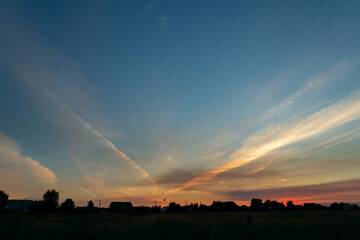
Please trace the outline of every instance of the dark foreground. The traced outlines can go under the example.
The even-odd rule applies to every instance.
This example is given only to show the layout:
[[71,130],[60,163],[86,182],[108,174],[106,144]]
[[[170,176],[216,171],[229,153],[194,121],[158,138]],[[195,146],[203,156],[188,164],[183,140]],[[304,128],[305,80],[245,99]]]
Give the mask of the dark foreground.
[[360,211],[319,211],[315,212],[306,211],[302,212],[246,212],[224,213],[187,213],[136,215],[110,214],[88,214],[68,215],[64,214],[44,215],[27,214],[21,215],[0,215],[0,239],[104,239],[194,239],[204,239],[208,240],[217,239],[319,239],[360,239]]

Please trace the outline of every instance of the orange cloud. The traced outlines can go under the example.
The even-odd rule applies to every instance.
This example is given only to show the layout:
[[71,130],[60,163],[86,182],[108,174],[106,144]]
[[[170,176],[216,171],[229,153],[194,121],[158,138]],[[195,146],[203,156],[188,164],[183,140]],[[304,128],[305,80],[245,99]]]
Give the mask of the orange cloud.
[[279,125],[263,130],[249,138],[245,143],[243,147],[235,151],[230,157],[227,163],[218,167],[190,180],[180,187],[171,190],[165,193],[168,194],[182,190],[213,178],[219,174],[227,171],[231,169],[239,167],[249,163],[273,151],[308,138],[316,136],[335,128],[360,118],[360,91],[358,90],[349,96],[297,122]]

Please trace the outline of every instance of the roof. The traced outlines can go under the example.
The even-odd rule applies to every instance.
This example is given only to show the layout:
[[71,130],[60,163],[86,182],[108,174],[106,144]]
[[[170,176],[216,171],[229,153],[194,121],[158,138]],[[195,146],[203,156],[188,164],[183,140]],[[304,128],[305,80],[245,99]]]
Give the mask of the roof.
[[111,202],[110,204],[110,208],[131,208],[133,206],[131,202]]
[[313,203],[305,203],[302,205],[307,206],[315,206],[317,204]]

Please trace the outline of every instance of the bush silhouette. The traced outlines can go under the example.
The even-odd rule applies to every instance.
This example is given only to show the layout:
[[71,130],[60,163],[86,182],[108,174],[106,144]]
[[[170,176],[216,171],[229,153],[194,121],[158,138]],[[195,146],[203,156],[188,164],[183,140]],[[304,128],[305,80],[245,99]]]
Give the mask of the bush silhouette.
[[273,202],[272,200],[270,204],[271,210],[284,210],[286,208],[284,204],[283,203],[282,201],[281,203],[276,201],[275,199]]
[[94,204],[92,200],[91,199],[88,203],[87,208],[93,208],[94,206]]
[[170,202],[169,206],[167,210],[167,212],[181,212],[182,210],[181,206],[179,206],[181,205],[174,202]]
[[289,200],[291,201],[287,201],[287,208],[292,209],[290,208],[294,208],[294,204],[293,201]]
[[254,198],[251,200],[251,208],[254,210],[261,210],[263,206],[262,201],[262,199],[258,199]]
[[29,211],[35,213],[44,213],[55,212],[58,206],[59,194],[55,189],[51,190],[48,190],[44,193],[42,201],[34,201],[29,207]]
[[8,199],[8,193],[7,195],[4,191],[0,190],[0,211],[4,210],[5,207]]
[[69,199],[67,199],[61,204],[60,209],[64,212],[73,212],[74,208],[75,210],[75,205],[73,200],[68,198]]

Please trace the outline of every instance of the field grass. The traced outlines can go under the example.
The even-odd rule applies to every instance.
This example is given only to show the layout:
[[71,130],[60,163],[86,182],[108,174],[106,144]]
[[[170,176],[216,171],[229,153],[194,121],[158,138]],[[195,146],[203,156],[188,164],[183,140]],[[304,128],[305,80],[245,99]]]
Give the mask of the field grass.
[[284,239],[288,240],[295,239],[360,239],[360,211],[319,211],[315,212],[306,211],[302,212],[244,212],[222,213],[196,213],[150,214],[137,215],[129,214],[82,214],[72,215],[60,214],[48,215],[16,214],[0,215],[0,240],[11,239],[103,239],[175,239],[204,239],[208,240],[219,239]]

